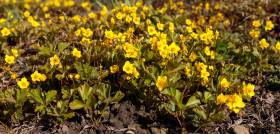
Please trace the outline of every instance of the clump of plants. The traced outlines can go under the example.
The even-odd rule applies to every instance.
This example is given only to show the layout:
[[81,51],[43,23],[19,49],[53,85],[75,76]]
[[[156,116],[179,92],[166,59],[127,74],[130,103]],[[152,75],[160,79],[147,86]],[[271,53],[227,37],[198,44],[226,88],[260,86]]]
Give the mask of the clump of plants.
[[[280,43],[268,36],[274,27],[274,22],[265,16],[265,3],[250,1],[247,9],[249,14],[242,14],[243,8],[235,5],[243,1],[211,2],[193,1],[189,3],[168,1],[161,7],[150,6],[141,1],[131,2],[123,2],[114,1],[110,10],[100,2],[95,3],[85,2],[77,3],[71,0],[55,1],[29,1],[25,0],[21,2],[9,1],[0,4],[1,14],[0,25],[1,33],[0,40],[1,70],[0,109],[1,121],[5,122],[16,123],[31,117],[47,115],[56,118],[56,121],[61,122],[74,117],[76,113],[83,113],[90,119],[96,128],[111,103],[117,103],[125,96],[144,105],[150,109],[154,109],[171,114],[177,119],[182,128],[184,134],[187,123],[197,127],[196,131],[214,122],[222,120],[226,115],[227,111],[242,115],[245,101],[249,101],[255,95],[252,80],[258,84],[262,82],[263,72],[274,68],[275,64],[271,64],[268,59],[280,51]],[[98,5],[101,10],[96,12],[91,10]],[[255,78],[250,79],[249,74],[256,73]],[[239,23],[239,19],[244,19],[246,23]],[[247,17],[254,13],[252,19]]]

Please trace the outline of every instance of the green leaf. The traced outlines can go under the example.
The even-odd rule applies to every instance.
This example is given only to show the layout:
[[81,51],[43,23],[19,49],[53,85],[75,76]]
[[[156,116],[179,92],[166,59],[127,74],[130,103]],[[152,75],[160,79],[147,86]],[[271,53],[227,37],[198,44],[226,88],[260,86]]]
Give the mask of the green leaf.
[[223,120],[225,116],[223,113],[218,113],[214,115],[213,115],[210,120],[211,121],[213,121],[214,122]]
[[35,107],[35,112],[40,111],[38,112],[42,112],[43,111],[45,106],[43,105],[39,105]]
[[206,114],[204,110],[200,108],[193,108],[193,111],[197,114],[203,119],[206,120],[207,118]]
[[83,108],[85,105],[80,101],[76,99],[69,104],[69,105],[72,110],[79,109]]
[[69,43],[60,42],[58,45],[58,49],[59,51],[58,55],[60,55],[60,53],[61,53],[71,44]]
[[208,99],[212,97],[213,95],[209,92],[205,91],[204,94],[204,98],[207,103]]
[[75,116],[75,113],[73,112],[69,112],[65,114],[64,115],[65,119],[71,118]]
[[148,54],[148,58],[149,60],[153,58],[153,53],[154,55],[153,51],[149,51]]
[[82,85],[82,86],[78,88],[78,91],[84,103],[85,103],[87,99],[92,93],[94,89],[87,84],[86,84]]
[[36,88],[38,89],[34,89],[29,92],[28,97],[30,97],[34,100],[38,102],[43,105],[45,105],[44,102],[44,100],[41,94],[42,92],[41,93],[41,88]]
[[94,106],[97,102],[96,98],[93,96],[91,96],[87,99],[86,104],[86,105],[88,108]]
[[114,102],[118,102],[126,95],[120,91],[116,91],[118,92],[116,93],[111,101]]
[[55,90],[50,90],[52,91],[48,91],[46,95],[46,105],[50,102],[54,100],[56,95],[57,95],[57,91]]
[[196,105],[200,104],[200,100],[198,100],[195,96],[191,96],[185,106],[188,107],[188,108],[198,106]]

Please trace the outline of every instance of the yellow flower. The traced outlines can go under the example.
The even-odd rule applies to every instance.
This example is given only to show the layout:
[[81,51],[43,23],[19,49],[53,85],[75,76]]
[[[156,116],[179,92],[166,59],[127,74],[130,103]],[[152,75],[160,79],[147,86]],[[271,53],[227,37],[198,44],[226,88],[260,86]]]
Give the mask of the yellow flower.
[[92,29],[87,28],[83,33],[84,36],[89,37],[94,33],[90,30]]
[[169,46],[168,47],[169,53],[177,55],[179,53],[177,52],[181,50],[179,46],[177,46],[174,42]]
[[232,95],[227,95],[227,99],[225,103],[226,103],[229,108],[230,109],[231,109],[236,113],[238,113],[240,109],[240,108],[244,108],[245,107],[245,103],[243,101],[241,96],[236,94],[236,93]]
[[105,33],[105,37],[109,39],[114,39],[114,34],[111,30],[109,31],[106,30]]
[[42,75],[43,74],[38,73],[38,71],[36,71],[32,74],[31,75],[32,81],[36,82],[34,81],[40,81],[40,79]]
[[277,50],[280,51],[280,42],[277,42],[276,47]]
[[45,13],[45,18],[50,18],[51,16],[48,12],[46,15]]
[[132,74],[134,69],[134,64],[132,64],[128,61],[126,61],[123,67],[123,71],[127,73],[128,74]]
[[168,86],[167,76],[158,76],[156,85],[159,89],[159,91],[160,91],[164,90],[162,89]]
[[218,103],[223,104],[226,102],[227,98],[227,96],[222,93],[220,93],[217,98]]
[[24,14],[25,18],[28,18],[30,14],[30,12],[29,11],[25,11]]
[[191,76],[190,69],[186,66],[184,69],[186,75],[189,77]]
[[58,56],[56,55],[54,55],[54,56],[50,58],[50,64],[53,65],[58,65],[60,62],[60,60]]
[[259,20],[254,20],[252,24],[253,26],[258,28],[259,26],[260,28],[261,24]]
[[201,70],[201,78],[205,78],[203,79],[208,80],[208,78],[210,75],[210,74],[206,69],[202,69],[204,70]]
[[74,48],[72,52],[72,55],[78,58],[82,57],[81,56],[81,51],[77,50],[77,48]]
[[112,73],[116,73],[119,69],[118,65],[114,65],[110,67],[111,74]]
[[133,73],[134,77],[137,79],[138,79],[140,74],[136,69],[137,68],[134,68]]
[[41,74],[40,81],[44,81],[48,78],[47,77],[45,74]]
[[123,18],[123,15],[120,11],[119,13],[117,13],[116,17],[119,21],[120,20]]
[[14,61],[15,57],[13,56],[5,55],[5,60],[8,64],[12,64],[16,61]]
[[89,16],[88,14],[89,18],[91,18],[91,19],[96,17],[96,14],[92,12],[90,14],[89,12]]
[[175,23],[171,22],[169,24],[169,30],[170,32],[174,32],[174,24]]
[[153,35],[156,34],[156,31],[154,26],[148,26],[148,31],[149,35]]
[[20,80],[22,81],[18,81],[17,84],[21,89],[28,88],[28,87],[30,83],[31,82],[27,81],[28,80],[24,77]]
[[33,27],[37,27],[41,25],[37,22],[38,21],[33,20],[29,23],[31,23]]
[[196,60],[197,56],[193,51],[190,56],[189,57],[189,58],[192,62]]
[[18,50],[14,49],[12,49],[12,53],[14,57],[18,57]]
[[159,30],[163,30],[164,26],[165,25],[159,22],[157,23],[157,27]]
[[243,84],[243,88],[242,89],[244,94],[250,97],[250,98],[255,95],[254,89],[254,85],[250,84],[249,83],[246,87],[245,81]]
[[71,74],[70,74],[67,76],[71,79],[73,79],[73,75]]
[[215,52],[213,51],[211,51],[211,55],[210,53],[211,57],[211,59],[215,59]]
[[9,28],[8,30],[5,26],[1,31],[2,36],[6,36],[10,35],[11,32]]
[[259,44],[261,48],[265,48],[269,46],[269,45],[266,41],[266,39],[261,39],[259,42]]
[[19,76],[15,73],[10,71],[10,74],[12,79],[15,79]]
[[274,24],[270,21],[268,21],[267,23],[266,21],[265,30],[272,30],[273,27],[274,29]]
[[210,56],[211,55],[211,51],[210,51],[209,47],[205,47],[204,52],[207,56]]
[[134,17],[133,20],[133,22],[137,25],[141,24],[140,23],[140,17]]
[[77,80],[80,79],[80,75],[78,74],[77,74],[73,77]]
[[189,19],[186,19],[185,21],[186,25],[190,26],[192,23],[193,22]]
[[229,87],[231,83],[226,80],[228,79],[224,78],[223,78],[221,82],[221,86],[225,88]]
[[254,29],[252,30],[248,33],[252,36],[251,37],[255,38],[259,38],[260,32],[261,31],[255,30]]
[[75,35],[78,36],[80,35],[81,31],[80,29],[79,29],[75,31]]

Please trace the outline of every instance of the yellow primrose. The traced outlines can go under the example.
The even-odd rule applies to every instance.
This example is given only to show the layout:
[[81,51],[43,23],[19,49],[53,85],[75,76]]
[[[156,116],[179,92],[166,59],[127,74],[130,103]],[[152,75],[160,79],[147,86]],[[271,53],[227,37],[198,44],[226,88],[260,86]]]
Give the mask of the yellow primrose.
[[211,51],[210,51],[209,47],[205,47],[204,52],[207,56],[210,56],[211,55]]
[[148,29],[147,27],[149,35],[153,35],[156,34],[156,31],[154,26],[148,26]]
[[261,31],[255,30],[254,29],[252,30],[248,33],[252,36],[251,37],[255,38],[259,38],[260,32]]
[[107,29],[105,32],[105,37],[109,39],[114,39],[114,34],[111,29],[109,32]]
[[174,54],[177,55],[180,50],[181,50],[179,46],[178,46],[173,42],[169,47],[168,45],[168,49],[170,54]]
[[197,56],[193,51],[190,56],[189,57],[189,58],[192,62],[196,60]]
[[58,65],[60,62],[60,60],[58,56],[56,55],[54,55],[54,56],[50,58],[50,64],[53,65]]
[[205,69],[201,70],[200,74],[201,73],[200,77],[206,79],[204,80],[208,80],[208,78],[210,75],[210,73]]
[[280,42],[277,42],[276,47],[277,50],[280,51]]
[[189,77],[191,76],[190,69],[186,66],[184,69],[186,75]]
[[266,41],[266,39],[261,39],[259,42],[259,44],[261,48],[265,48],[269,46],[269,45]]
[[225,88],[229,87],[231,83],[226,80],[228,79],[224,78],[223,78],[221,82],[221,86]]
[[116,73],[119,69],[118,65],[114,65],[110,67],[110,72],[112,73]]
[[225,103],[226,103],[229,108],[230,109],[231,109],[236,113],[238,113],[240,109],[240,108],[244,108],[245,107],[245,103],[243,101],[241,96],[236,94],[236,93],[232,95],[227,95],[227,99]]
[[32,81],[36,82],[34,81],[40,81],[40,79],[42,75],[43,74],[38,73],[38,71],[36,71],[32,74],[31,75]]
[[12,49],[12,53],[14,57],[18,57],[18,50],[14,49]]
[[5,55],[5,60],[8,64],[12,64],[15,63],[14,59],[16,58],[13,56]]
[[164,27],[164,24],[163,24],[159,22],[157,24],[157,28],[162,31]]
[[47,77],[45,74],[41,74],[40,81],[44,81],[48,78]]
[[259,20],[254,20],[252,24],[253,26],[257,28],[261,26],[261,24]]
[[243,86],[242,90],[245,96],[246,95],[250,97],[250,98],[255,95],[254,89],[254,85],[250,84],[250,83],[246,86],[245,82],[243,82]]
[[80,75],[78,74],[77,74],[73,77],[77,80],[80,79]]
[[9,71],[10,74],[12,79],[15,79],[19,76],[14,72],[13,72]]
[[159,89],[160,92],[161,90],[162,92],[163,88],[166,88],[168,85],[167,76],[158,76],[156,85]]
[[123,67],[123,71],[127,73],[128,74],[132,74],[134,69],[134,64],[132,64],[128,61],[126,61]]
[[267,21],[269,22],[266,22],[265,28],[266,32],[268,30],[272,30],[274,27],[274,23],[273,25],[272,21]]
[[31,82],[27,81],[28,80],[24,77],[20,80],[22,81],[18,81],[17,84],[21,89],[23,89],[28,88],[28,87],[30,83]]
[[83,33],[84,36],[89,37],[94,33],[90,30],[92,29],[87,28]]
[[217,98],[218,103],[223,104],[226,102],[227,98],[227,96],[222,93],[220,93]]
[[3,36],[7,36],[11,34],[11,33],[10,29],[9,29],[5,27],[1,30],[2,37]]
[[81,56],[81,51],[77,50],[77,48],[74,48],[72,52],[72,55],[78,58],[82,57]]

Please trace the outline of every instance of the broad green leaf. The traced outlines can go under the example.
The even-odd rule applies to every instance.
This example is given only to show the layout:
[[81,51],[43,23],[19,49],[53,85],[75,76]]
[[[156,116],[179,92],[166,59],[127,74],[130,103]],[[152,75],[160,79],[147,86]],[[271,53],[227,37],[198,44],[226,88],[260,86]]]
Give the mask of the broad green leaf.
[[35,112],[39,111],[39,112],[43,111],[45,106],[43,105],[39,105],[35,107]]
[[41,93],[41,88],[36,88],[38,89],[34,89],[29,92],[28,97],[30,97],[34,100],[40,103],[41,104],[45,105],[44,102],[44,100],[41,94],[42,92]]
[[57,91],[55,90],[50,90],[52,91],[48,91],[46,95],[46,105],[50,102],[54,100],[56,95],[57,95]]
[[96,98],[92,95],[89,97],[88,98],[86,102],[86,105],[88,108],[94,106],[97,102]]
[[82,85],[82,86],[78,88],[78,91],[83,100],[84,104],[85,103],[87,99],[92,93],[94,89],[87,84],[86,84]]
[[193,108],[193,111],[197,114],[204,120],[208,119],[207,118],[206,114],[204,110],[200,108]]
[[195,96],[191,96],[185,106],[189,108],[191,107],[198,106],[196,105],[200,104],[200,100],[198,100]]
[[218,113],[212,116],[211,117],[210,121],[213,121],[214,122],[223,120],[225,116],[223,113]]
[[72,110],[84,108],[83,107],[86,105],[84,104],[80,101],[76,99],[69,104],[69,105]]
[[120,91],[117,91],[112,100],[110,101],[114,102],[118,102],[126,95]]
[[209,92],[205,91],[204,94],[204,98],[207,103],[208,99],[212,97],[213,95]]

